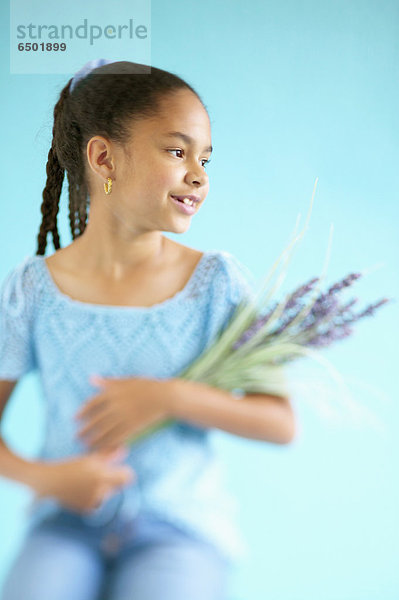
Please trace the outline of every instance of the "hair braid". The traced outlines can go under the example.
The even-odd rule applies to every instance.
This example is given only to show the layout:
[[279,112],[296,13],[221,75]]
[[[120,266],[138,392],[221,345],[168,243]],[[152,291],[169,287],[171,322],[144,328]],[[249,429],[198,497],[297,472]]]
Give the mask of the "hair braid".
[[41,207],[42,221],[38,236],[38,244],[37,255],[44,255],[47,244],[47,234],[50,230],[53,236],[53,242],[55,249],[60,248],[60,240],[57,225],[57,216],[59,209],[59,202],[64,178],[65,170],[61,165],[57,155],[55,142],[57,127],[64,102],[67,95],[69,94],[70,80],[63,90],[57,103],[54,108],[53,141],[48,154],[48,158],[46,166],[47,181],[42,195],[43,199]]
[[85,180],[85,176],[83,163],[79,158],[79,152],[82,145],[82,141],[80,129],[76,123],[72,121],[69,138],[70,143],[78,151],[76,155],[76,163],[74,171],[68,170],[67,173],[69,192],[69,217],[71,233],[73,239],[82,234],[85,230],[87,218],[88,192]]
[[76,195],[76,184],[74,175],[68,172],[67,173],[69,192],[69,217],[70,227],[73,240],[76,237],[78,229],[78,224],[76,216],[77,210],[78,205]]

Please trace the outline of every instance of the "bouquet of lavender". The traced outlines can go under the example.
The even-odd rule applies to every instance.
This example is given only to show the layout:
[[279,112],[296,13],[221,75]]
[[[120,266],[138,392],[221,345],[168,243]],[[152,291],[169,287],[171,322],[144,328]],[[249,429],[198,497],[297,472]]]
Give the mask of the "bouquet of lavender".
[[[356,313],[352,310],[358,299],[354,298],[344,304],[340,297],[342,291],[351,286],[361,277],[363,273],[351,273],[333,285],[324,294],[319,291],[326,272],[332,235],[331,227],[326,260],[321,276],[312,279],[269,308],[270,304],[286,275],[288,262],[291,258],[293,248],[303,236],[308,226],[317,182],[316,178],[309,212],[303,230],[296,236],[297,221],[292,240],[277,259],[254,298],[240,303],[227,326],[216,338],[213,344],[185,370],[179,374],[180,378],[198,381],[233,392],[240,390],[245,393],[267,393],[279,396],[288,396],[284,367],[298,357],[311,357],[326,367],[335,380],[342,383],[342,379],[331,363],[322,357],[318,349],[328,347],[333,343],[350,335],[353,331],[352,325],[363,317],[373,315],[378,308],[390,301],[385,297]],[[174,421],[169,419],[135,436],[130,442],[136,442],[149,434],[170,425]],[[274,286],[268,289],[270,280],[282,260],[283,270]],[[266,297],[262,297],[266,290]]]

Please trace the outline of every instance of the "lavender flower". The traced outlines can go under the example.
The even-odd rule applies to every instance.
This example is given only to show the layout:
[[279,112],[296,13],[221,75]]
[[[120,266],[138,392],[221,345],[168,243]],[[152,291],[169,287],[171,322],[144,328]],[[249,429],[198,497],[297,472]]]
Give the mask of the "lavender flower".
[[[296,331],[292,331],[292,340],[306,346],[325,347],[338,340],[345,338],[352,333],[352,329],[348,327],[349,323],[353,323],[365,316],[372,316],[377,308],[389,301],[387,297],[374,304],[370,304],[361,313],[355,314],[350,308],[359,300],[355,298],[345,304],[340,303],[339,294],[343,289],[351,286],[355,281],[361,277],[361,273],[350,273],[346,277],[332,285],[326,292],[319,295],[308,314],[298,323]],[[315,277],[299,287],[290,294],[274,330],[268,333],[257,345],[263,344],[267,341],[276,340],[281,333],[289,334],[289,328],[304,306],[301,301],[313,288],[319,278]],[[268,322],[276,307],[277,303],[266,314],[258,315],[253,321],[250,326],[233,345],[231,349],[236,350],[249,340]]]
[[[298,301],[309,293],[313,288],[315,284],[320,279],[317,277],[312,279],[306,284],[300,287],[290,296],[283,313],[280,318],[282,321],[281,325],[273,333],[273,335],[278,335],[287,329],[288,327],[293,321],[297,316],[304,306]],[[287,312],[291,310],[291,314]],[[288,313],[287,315],[284,313]]]
[[[302,307],[297,301],[311,291],[314,285],[319,279],[317,277],[312,279],[307,283],[299,287],[292,293],[290,295],[285,306],[283,314],[281,318],[290,310],[292,314],[281,324],[280,328],[269,335],[276,335],[282,331],[295,317]],[[237,349],[254,336],[264,324],[265,325],[277,306],[276,302],[272,308],[264,315],[258,317],[244,333],[239,340],[236,341],[232,347],[233,350]]]
[[299,287],[296,291],[291,294],[287,303],[285,309],[288,310],[292,308],[296,308],[298,304],[298,299],[306,295],[314,286],[314,284],[320,279],[317,277],[312,279],[307,283]]
[[271,309],[265,314],[257,317],[250,326],[239,339],[233,344],[232,349],[235,350],[237,349],[249,340],[252,336],[256,334],[262,326],[266,324],[277,305],[277,303],[275,303],[272,309]]
[[333,327],[322,333],[313,337],[303,345],[307,346],[320,347],[324,347],[328,346],[335,341],[342,339],[350,335],[354,331],[346,325],[347,324],[343,324],[342,326],[337,326]]
[[357,315],[357,319],[359,319],[365,316],[369,316],[373,315],[375,310],[380,306],[390,301],[389,299],[385,298],[374,304],[369,305],[363,312]]
[[356,280],[361,277],[361,273],[353,273],[351,274],[350,274],[345,278],[339,282],[338,282],[329,288],[328,293],[328,294],[332,294],[337,292],[344,288],[350,286]]
[[374,304],[370,304],[365,310],[356,314],[351,313],[348,317],[345,313],[349,311],[348,310],[358,299],[354,299],[342,308],[338,316],[339,316],[341,320],[332,320],[327,330],[311,337],[304,345],[313,346],[328,346],[334,341],[345,338],[353,332],[353,331],[348,325],[357,321],[365,316],[372,316],[377,308],[390,301],[388,300],[390,299],[385,298]]
[[359,273],[351,273],[345,278],[331,286],[325,294],[322,294],[318,297],[309,313],[304,319],[301,324],[300,333],[313,331],[327,321],[331,321],[333,317],[341,312],[343,307],[341,306],[337,297],[338,292],[351,285],[362,275]]

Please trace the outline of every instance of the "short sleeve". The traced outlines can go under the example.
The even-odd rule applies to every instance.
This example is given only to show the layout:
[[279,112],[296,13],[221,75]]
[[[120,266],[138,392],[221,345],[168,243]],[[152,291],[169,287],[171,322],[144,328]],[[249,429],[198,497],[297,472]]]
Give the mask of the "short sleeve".
[[214,339],[214,336],[222,333],[231,320],[238,306],[241,302],[250,301],[255,299],[256,284],[253,276],[249,269],[237,258],[229,252],[220,249],[217,254],[217,264],[213,278],[210,299],[210,308],[208,316],[208,321],[210,332],[209,338]]
[[30,263],[32,258],[28,256],[16,267],[8,273],[0,288],[0,379],[11,380],[17,380],[23,375],[36,368],[35,354],[33,345],[34,291],[33,275]]
[[255,281],[252,273],[239,259],[232,254],[226,251],[222,251],[221,253],[223,260],[224,270],[224,274],[226,281],[226,285],[227,301],[235,307],[242,301],[253,300],[255,295]]

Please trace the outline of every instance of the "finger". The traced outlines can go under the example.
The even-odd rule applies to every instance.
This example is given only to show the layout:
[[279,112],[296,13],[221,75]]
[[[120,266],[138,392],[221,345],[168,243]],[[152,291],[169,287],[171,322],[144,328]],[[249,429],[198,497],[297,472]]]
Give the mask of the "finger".
[[102,386],[105,382],[105,380],[100,376],[96,374],[92,374],[89,378],[90,383],[91,383],[97,386]]
[[111,485],[116,486],[122,486],[127,485],[133,482],[137,479],[136,473],[129,467],[121,467],[111,471],[106,475],[106,479]]
[[127,380],[131,378],[108,377],[104,377],[94,374],[93,374],[89,376],[89,382],[98,387],[103,387],[111,385],[115,383],[115,382],[124,381],[125,378]]
[[75,414],[75,420],[78,420],[86,418],[91,414],[95,414],[101,406],[103,408],[107,400],[107,395],[103,393],[104,394],[98,394],[94,396],[81,407]]
[[103,450],[105,459],[109,462],[114,462],[123,460],[127,457],[129,453],[127,449],[123,446],[118,446],[114,449],[110,448],[109,450],[105,449]]
[[100,432],[96,432],[93,437],[87,441],[88,445],[94,449],[98,449],[103,448],[112,449],[116,446],[120,446],[123,441],[123,430],[120,426],[116,426],[109,428],[108,424],[107,428]]
[[91,452],[91,456],[93,456],[107,464],[111,464],[116,463],[123,460],[127,458],[128,453],[124,447],[118,446],[120,447],[108,448],[103,448],[95,450]]
[[77,436],[80,439],[93,436],[97,432],[101,432],[105,430],[105,428],[109,428],[112,421],[112,411],[101,410],[101,412],[99,412],[94,416],[92,416],[86,421],[86,425],[81,427],[78,431]]
[[104,398],[99,399],[95,398],[97,399],[91,401],[83,406],[74,416],[75,421],[80,421],[88,419],[97,414],[99,410],[103,409],[106,405],[106,399]]

